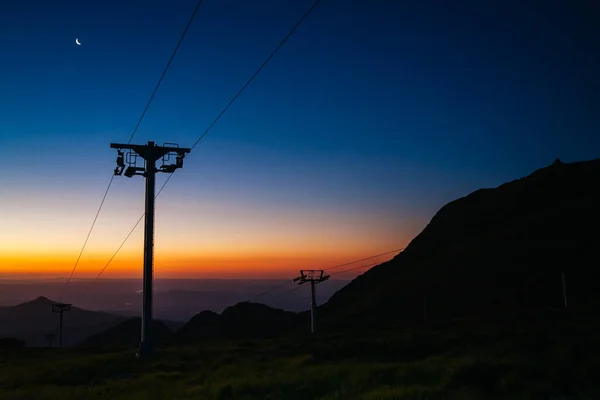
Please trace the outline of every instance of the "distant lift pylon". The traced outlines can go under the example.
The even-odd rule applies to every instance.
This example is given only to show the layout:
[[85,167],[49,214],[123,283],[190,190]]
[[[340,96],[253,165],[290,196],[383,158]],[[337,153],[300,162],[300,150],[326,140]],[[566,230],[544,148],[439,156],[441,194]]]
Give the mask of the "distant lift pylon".
[[52,306],[52,312],[55,313],[60,313],[59,322],[58,345],[59,348],[63,347],[63,313],[69,311],[70,311],[72,304],[62,303],[53,303]]
[[325,270],[300,270],[301,275],[293,280],[293,281],[298,283],[300,285],[310,282],[311,286],[311,332],[313,335],[316,331],[316,311],[317,307],[315,291],[315,285],[319,283],[323,282],[329,279],[331,275],[325,275]]

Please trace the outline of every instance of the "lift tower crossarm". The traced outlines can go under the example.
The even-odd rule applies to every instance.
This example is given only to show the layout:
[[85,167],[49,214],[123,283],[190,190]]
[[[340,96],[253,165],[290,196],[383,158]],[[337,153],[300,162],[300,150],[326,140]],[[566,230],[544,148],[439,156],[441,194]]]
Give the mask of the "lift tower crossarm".
[[111,143],[109,148],[119,149],[117,150],[125,149],[132,150],[145,160],[150,162],[155,161],[169,153],[187,154],[192,150],[188,148],[173,147],[167,146],[159,146],[155,145],[153,146],[145,145],[127,144]]
[[[122,175],[124,170],[125,176],[130,178],[135,175],[147,176],[148,171],[144,168],[135,166],[135,162],[127,161],[129,165],[125,170],[125,165],[124,155],[122,151],[124,149],[132,151],[138,156],[142,157],[146,162],[148,166],[150,165],[154,166],[158,159],[163,158],[163,164],[159,169],[153,168],[155,172],[173,173],[178,168],[183,167],[183,159],[192,149],[169,146],[156,146],[153,142],[149,142],[145,145],[111,143],[110,147],[118,150],[117,165],[114,171],[114,175]],[[164,157],[172,153],[176,153],[176,164],[164,165]]]

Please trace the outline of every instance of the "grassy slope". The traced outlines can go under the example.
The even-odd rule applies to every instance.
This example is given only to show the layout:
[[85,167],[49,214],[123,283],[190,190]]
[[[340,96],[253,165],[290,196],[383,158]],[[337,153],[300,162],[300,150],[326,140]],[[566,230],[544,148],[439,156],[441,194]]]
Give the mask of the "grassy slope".
[[406,331],[393,331],[348,335],[329,335],[315,338],[303,337],[251,342],[216,342],[164,348],[153,361],[143,362],[133,357],[134,350],[103,352],[86,349],[69,349],[65,351],[34,349],[0,356],[0,398],[5,399],[145,399],[381,399],[470,399],[478,398],[551,399],[600,398],[600,391],[591,373],[600,370],[599,343],[588,320],[562,316],[544,322],[528,320],[517,327],[515,323],[492,327],[455,326],[450,328]]

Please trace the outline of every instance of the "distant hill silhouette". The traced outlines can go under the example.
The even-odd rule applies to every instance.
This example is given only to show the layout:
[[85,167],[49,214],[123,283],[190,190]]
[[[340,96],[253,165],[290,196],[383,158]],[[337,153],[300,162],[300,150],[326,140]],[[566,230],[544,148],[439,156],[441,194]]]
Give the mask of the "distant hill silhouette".
[[562,277],[565,273],[569,310],[591,310],[600,305],[600,253],[598,249],[600,218],[600,160],[566,163],[556,160],[552,165],[538,170],[526,177],[509,182],[493,189],[481,189],[442,207],[422,232],[394,259],[370,269],[333,295],[329,302],[318,308],[320,316],[328,327],[353,326],[367,326],[394,321],[404,323],[431,321],[467,317],[495,319],[508,315],[563,307]]
[[[81,346],[100,347],[126,347],[139,345],[140,341],[141,323],[141,318],[131,318],[98,334],[92,336],[84,340],[80,344]],[[154,320],[152,326],[152,341],[156,344],[163,344],[167,342],[171,339],[173,333],[162,321]]]
[[203,311],[196,315],[187,323],[176,332],[176,336],[178,340],[191,341],[202,339],[210,339],[219,338],[221,335],[221,316],[215,312],[209,311]]
[[164,323],[167,328],[173,332],[177,331],[183,327],[186,323],[187,322],[169,320],[159,319],[160,321]]
[[[52,300],[44,297],[39,297],[35,300],[17,305],[0,308],[0,336],[17,338],[26,342],[26,346],[48,346],[47,334],[57,332],[59,320],[59,315],[52,312]],[[64,313],[63,328],[63,342],[65,346],[72,345],[93,334],[104,330],[124,320],[122,316],[99,312],[84,310],[73,306],[70,311]]]
[[297,314],[268,306],[263,304],[248,302],[241,302],[224,310],[221,316],[221,327],[223,336],[235,338],[263,338],[277,336],[290,331],[297,323]]
[[274,337],[291,331],[298,326],[298,314],[271,307],[263,304],[248,302],[241,302],[224,310],[221,315],[212,312],[204,311],[195,316],[177,332],[176,337],[181,340],[191,340],[211,338],[221,338],[252,339]]

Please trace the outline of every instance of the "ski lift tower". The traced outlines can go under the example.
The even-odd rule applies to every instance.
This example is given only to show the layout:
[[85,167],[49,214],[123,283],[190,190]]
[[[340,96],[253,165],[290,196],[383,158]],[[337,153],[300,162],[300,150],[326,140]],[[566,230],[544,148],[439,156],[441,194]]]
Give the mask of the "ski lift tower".
[[[143,304],[141,330],[141,341],[138,355],[141,359],[153,354],[151,329],[152,321],[153,255],[154,223],[155,188],[155,176],[157,172],[172,173],[178,168],[182,168],[184,156],[192,150],[188,148],[181,148],[175,143],[166,143],[162,146],[158,146],[151,140],[146,145],[123,144],[111,143],[109,147],[117,149],[117,166],[113,173],[119,176],[123,174],[130,178],[136,175],[144,176],[146,180],[145,197],[144,251],[143,280]],[[143,167],[137,165],[138,158],[144,159]],[[162,165],[157,169],[156,162],[162,158]],[[174,155],[175,163],[167,164]]]
[[300,285],[307,283],[311,283],[311,333],[314,334],[316,330],[316,307],[317,309],[315,290],[315,285],[319,283],[323,282],[329,279],[331,275],[325,275],[324,270],[300,270],[301,276],[294,279],[294,282],[296,282]]

